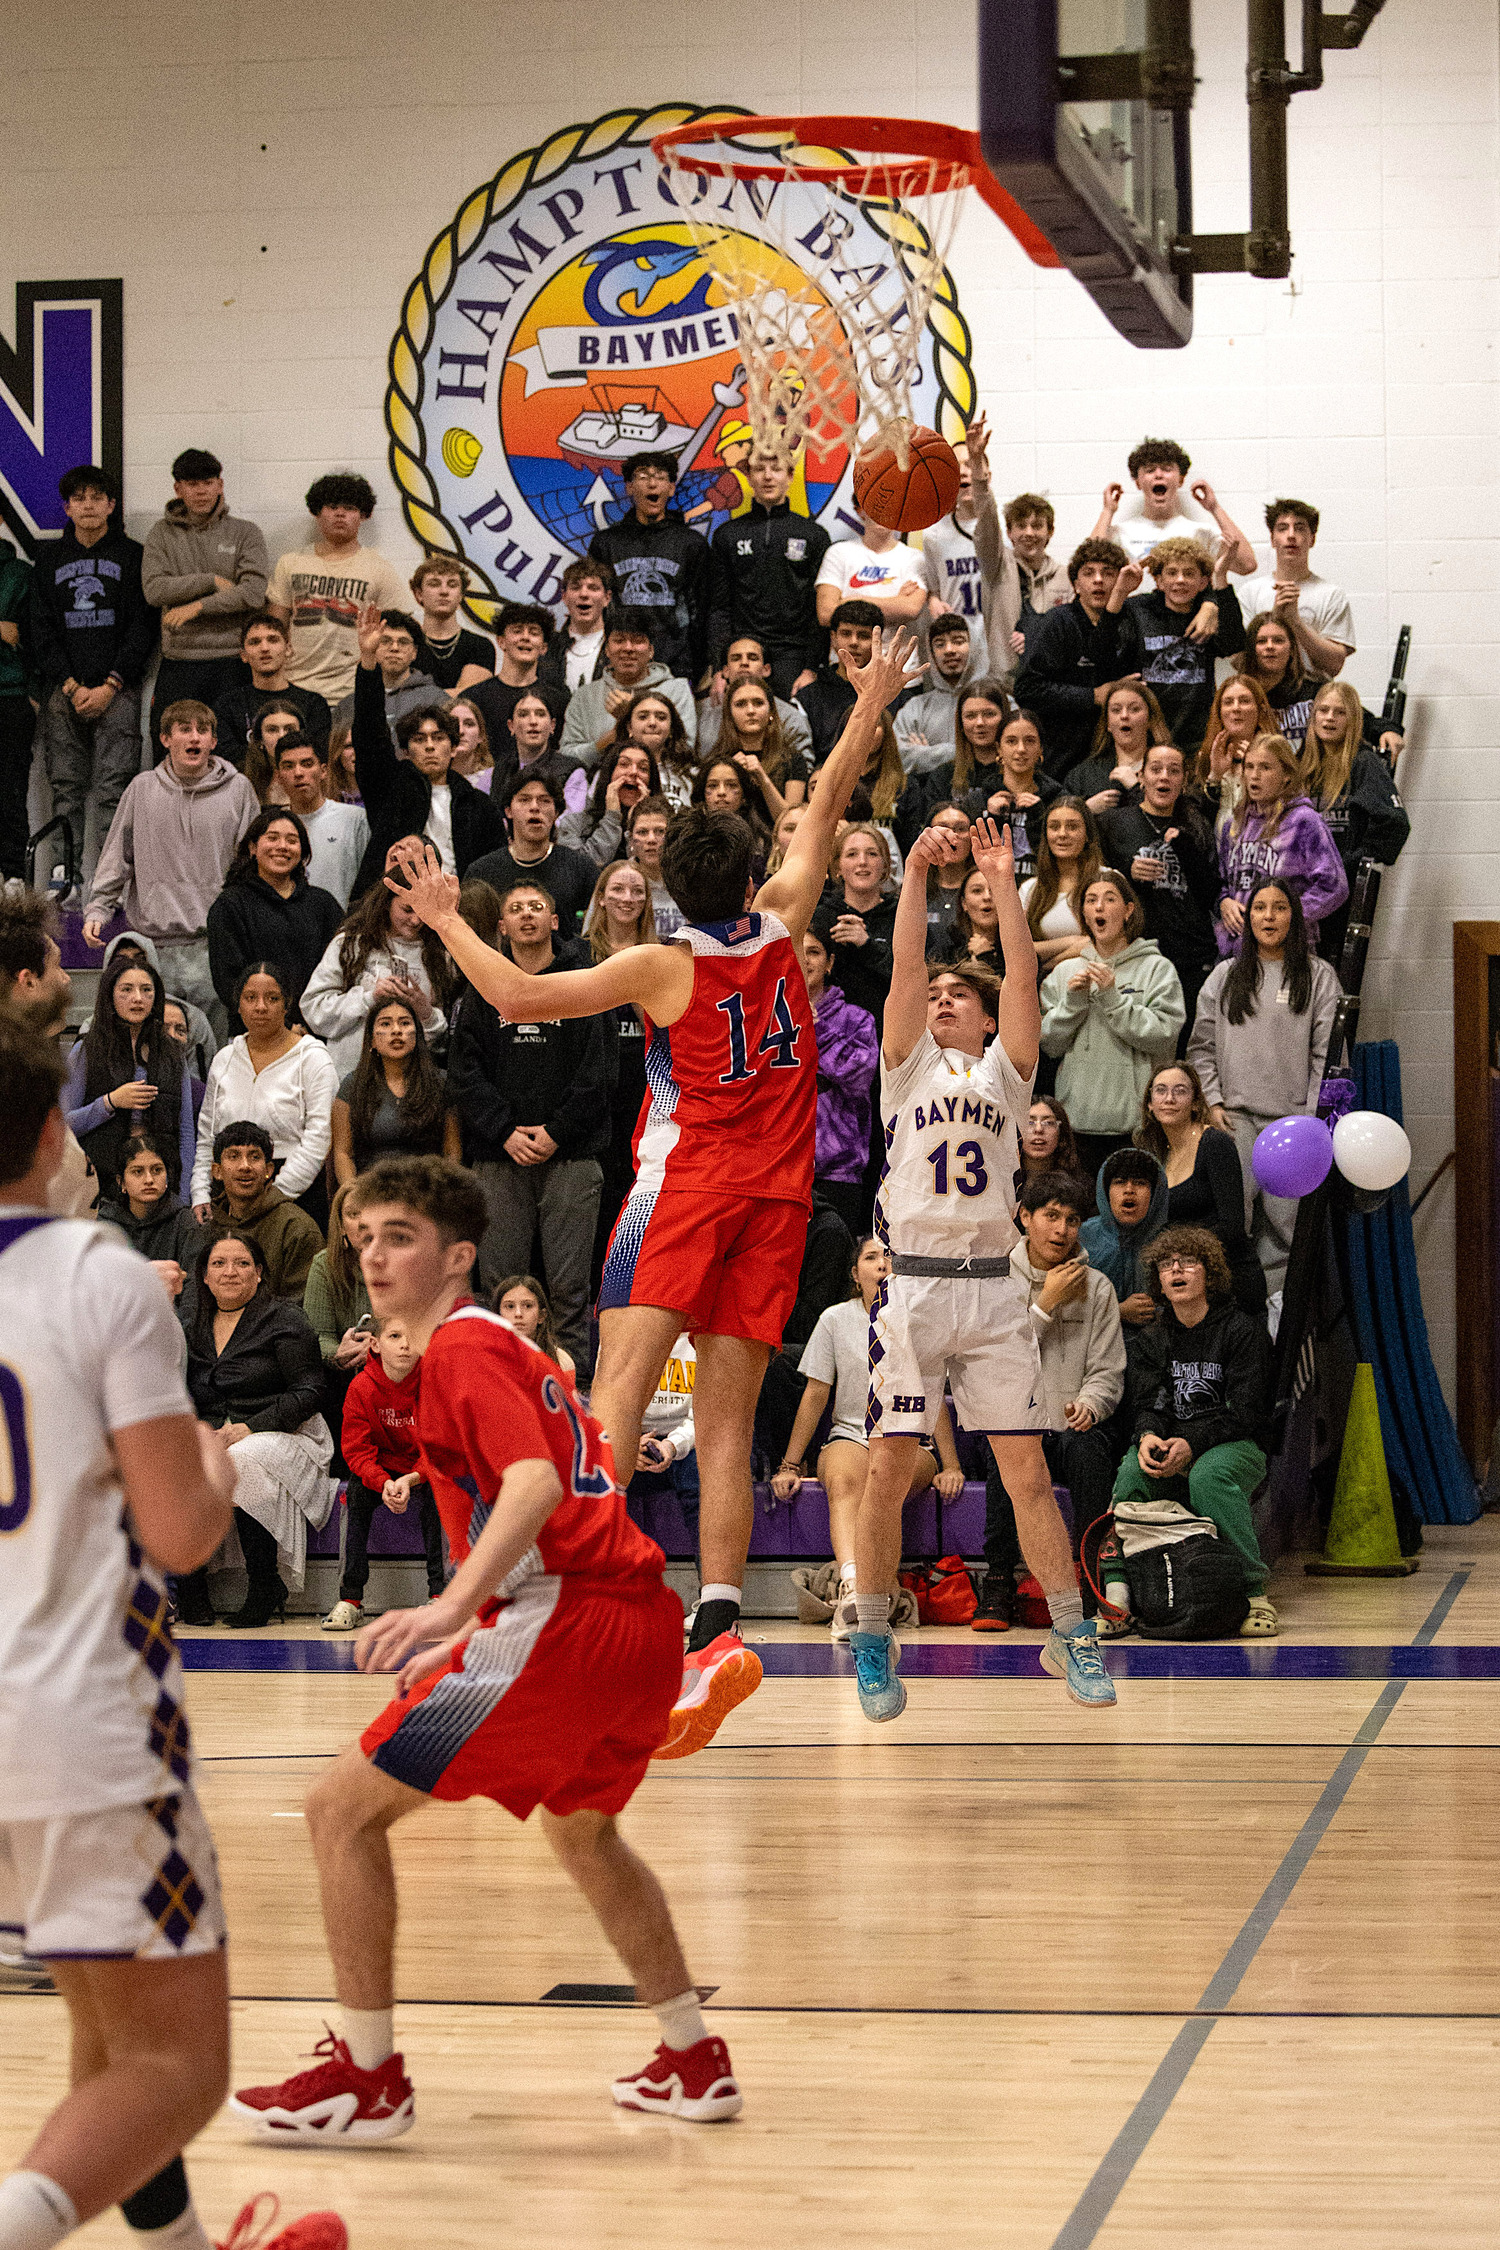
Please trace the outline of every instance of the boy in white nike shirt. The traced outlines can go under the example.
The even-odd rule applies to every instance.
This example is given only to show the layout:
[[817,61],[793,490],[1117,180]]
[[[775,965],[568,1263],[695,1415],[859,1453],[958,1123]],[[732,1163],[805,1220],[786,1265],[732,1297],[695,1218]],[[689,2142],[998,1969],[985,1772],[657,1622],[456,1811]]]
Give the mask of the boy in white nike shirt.
[[919,1440],[934,1427],[948,1381],[962,1426],[985,1433],[1015,1510],[1024,1559],[1047,1593],[1053,1628],[1040,1660],[1083,1704],[1113,1704],[1116,1695],[1100,1659],[1093,1620],[1084,1621],[1068,1535],[1055,1501],[1041,1439],[1047,1416],[1025,1292],[1009,1280],[1009,1253],[1019,1239],[1014,1213],[1019,1155],[1018,1124],[1029,1108],[1040,1039],[1036,952],[1015,887],[1011,833],[985,818],[972,831],[973,866],[986,877],[996,909],[1005,980],[969,963],[952,969],[925,962],[928,870],[960,855],[961,842],[942,830],[925,830],[909,854],[892,937],[893,977],[883,1019],[881,1098],[887,1153],[874,1227],[891,1252],[892,1268],[872,1307],[870,1333],[869,1464],[856,1533],[857,1630],[850,1638],[861,1708],[870,1720],[895,1719],[907,1701],[889,1625],[889,1597],[862,1591],[891,1585],[899,1568],[902,1509]]

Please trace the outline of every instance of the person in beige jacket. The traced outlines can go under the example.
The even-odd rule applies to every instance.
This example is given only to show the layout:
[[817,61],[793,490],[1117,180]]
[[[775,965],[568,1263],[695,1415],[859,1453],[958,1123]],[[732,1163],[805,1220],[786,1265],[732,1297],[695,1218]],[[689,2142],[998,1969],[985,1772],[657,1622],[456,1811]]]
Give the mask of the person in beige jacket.
[[[1108,1277],[1092,1269],[1078,1241],[1087,1188],[1066,1173],[1033,1174],[1022,1190],[1016,1215],[1026,1240],[1010,1252],[1010,1286],[1024,1288],[1039,1349],[1046,1422],[1042,1446],[1054,1480],[1070,1492],[1075,1553],[1083,1531],[1110,1508],[1116,1454],[1104,1427],[1123,1399],[1127,1353],[1115,1293]],[[987,1481],[984,1551],[987,1573],[972,1628],[1001,1631],[1014,1621],[1015,1585],[1025,1571],[1010,1497],[993,1465]],[[1095,1610],[1090,1587],[1083,1586],[1085,1615]]]
[[264,536],[257,524],[228,514],[220,461],[209,451],[195,448],[180,453],[172,465],[174,497],[145,540],[142,562],[142,586],[146,601],[162,611],[161,658],[152,701],[151,740],[157,741],[160,715],[173,701],[191,697],[212,705],[245,681],[245,669],[240,654],[240,632],[246,616],[265,607],[270,564]]

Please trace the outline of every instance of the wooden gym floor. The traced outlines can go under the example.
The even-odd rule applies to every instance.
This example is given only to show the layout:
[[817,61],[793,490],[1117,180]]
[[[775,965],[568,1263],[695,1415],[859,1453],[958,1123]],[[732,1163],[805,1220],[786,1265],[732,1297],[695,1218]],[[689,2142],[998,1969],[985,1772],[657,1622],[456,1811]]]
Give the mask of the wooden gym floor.
[[[752,1624],[767,1682],[701,1757],[653,1769],[626,1826],[661,1875],[747,2096],[741,2121],[712,2129],[663,2124],[613,2110],[606,2081],[655,2045],[653,2022],[623,2006],[546,2001],[554,1986],[616,1984],[621,1973],[535,1833],[478,1804],[417,1815],[396,1837],[402,1897],[398,2032],[419,2096],[415,2131],[369,2153],[257,2148],[225,2115],[194,2146],[191,2176],[212,2234],[256,2188],[275,2187],[287,2213],[330,2205],[347,2217],[355,2250],[761,2245],[1005,2245],[1007,2250],[1154,2250],[1165,2244],[1412,2250],[1492,2237],[1500,2152],[1500,1519],[1429,1534],[1422,1571],[1408,1581],[1316,1582],[1286,1564],[1272,1583],[1287,1630],[1275,1645],[1111,1650],[1119,1706],[1090,1714],[1032,1667],[1039,1634],[912,1636],[904,1719],[880,1730],[860,1720],[845,1662],[818,1632]],[[300,1801],[308,1782],[386,1697],[353,1672],[275,1668],[345,1658],[301,1625],[283,1637],[188,1635],[188,1658],[234,1663],[253,1645],[268,1670],[194,1670],[188,1693],[231,1914],[237,2082],[284,2076],[320,2035],[332,1994]],[[64,2085],[64,2014],[16,1974],[0,2004],[0,2168],[13,2164]],[[85,2232],[101,2248],[136,2241],[113,2212]]]

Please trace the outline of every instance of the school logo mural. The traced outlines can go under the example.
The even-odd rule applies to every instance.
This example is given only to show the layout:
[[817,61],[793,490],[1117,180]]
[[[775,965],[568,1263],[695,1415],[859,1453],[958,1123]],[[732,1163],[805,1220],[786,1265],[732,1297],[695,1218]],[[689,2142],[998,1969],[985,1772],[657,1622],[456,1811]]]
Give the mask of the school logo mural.
[[[638,450],[671,451],[680,465],[675,505],[705,536],[749,497],[740,474],[751,448],[735,326],[649,145],[654,134],[708,112],[681,103],[611,115],[567,129],[514,157],[467,201],[432,246],[404,301],[402,323],[391,347],[386,408],[391,464],[412,533],[427,548],[464,557],[478,581],[470,607],[488,623],[503,600],[557,601],[561,569],[601,527],[627,513],[620,468]],[[969,334],[949,275],[935,298],[915,401],[919,418],[955,439],[975,408]],[[790,497],[838,538],[858,533],[846,453],[806,456]],[[891,255],[878,206],[846,206],[849,232],[830,277]],[[753,254],[784,269],[787,289],[808,295],[812,277],[766,242]],[[711,115],[746,115],[734,105],[718,105]]]
[[15,290],[14,348],[0,336],[0,517],[25,553],[34,556],[42,543],[60,534],[66,521],[57,481],[69,468],[92,462],[120,477],[123,457],[123,283],[114,279],[66,282],[23,282]]

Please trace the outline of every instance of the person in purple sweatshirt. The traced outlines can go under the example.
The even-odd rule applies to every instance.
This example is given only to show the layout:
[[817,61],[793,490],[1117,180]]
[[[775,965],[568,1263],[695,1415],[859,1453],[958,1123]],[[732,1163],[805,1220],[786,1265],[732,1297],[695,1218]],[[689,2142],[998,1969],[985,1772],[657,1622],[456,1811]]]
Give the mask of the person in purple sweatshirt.
[[870,1159],[871,1129],[871,1089],[879,1061],[879,1033],[871,1013],[849,1001],[840,987],[828,982],[832,965],[831,929],[826,921],[814,923],[803,940],[803,957],[808,993],[813,1005],[818,1055],[815,1172],[816,1188],[858,1239],[868,1217],[865,1178]]
[[1347,874],[1326,822],[1304,792],[1297,753],[1283,736],[1261,734],[1251,744],[1242,763],[1242,801],[1219,835],[1219,855],[1224,887],[1219,907],[1217,943],[1221,958],[1236,952],[1245,926],[1246,903],[1257,884],[1272,877],[1292,886],[1300,898],[1309,938],[1315,948],[1319,920],[1342,906],[1348,896]]

